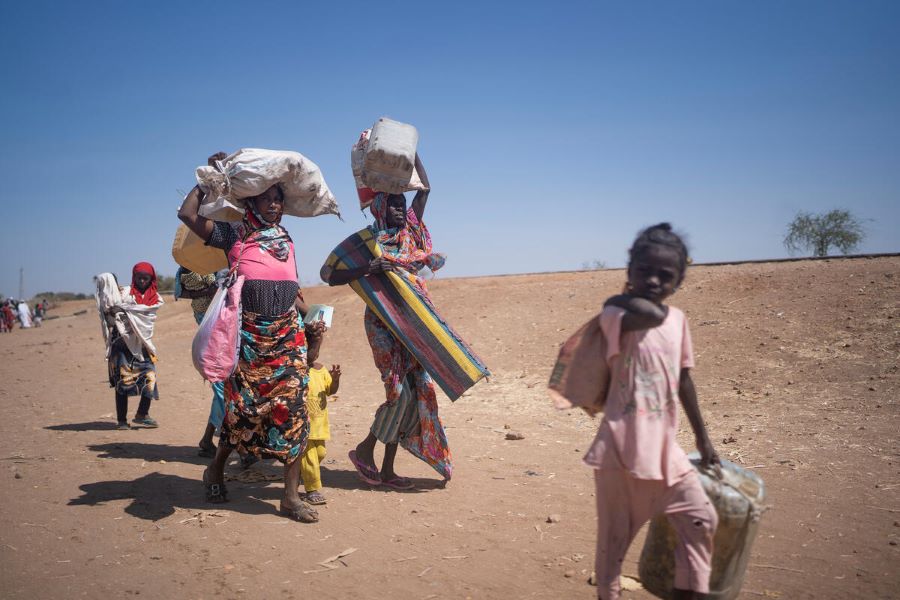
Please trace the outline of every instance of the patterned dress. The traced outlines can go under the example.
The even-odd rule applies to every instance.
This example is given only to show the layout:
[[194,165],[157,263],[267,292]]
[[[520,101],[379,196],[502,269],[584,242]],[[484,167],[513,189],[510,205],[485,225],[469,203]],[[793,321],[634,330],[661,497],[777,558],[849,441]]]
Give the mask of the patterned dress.
[[[365,312],[364,323],[376,366],[379,370],[386,390],[386,401],[377,410],[371,431],[383,444],[399,442],[402,447],[431,466],[448,481],[452,475],[452,464],[448,441],[438,414],[435,385],[431,377],[412,355],[368,307]],[[410,281],[430,303],[430,299],[424,280],[417,274],[425,265],[434,271],[443,266],[444,256],[433,252],[429,233],[424,223],[420,222],[412,209],[408,210],[406,227],[402,229],[388,229],[386,223],[386,197],[379,193],[370,207],[376,223],[372,227],[385,257],[402,268],[398,274]]]

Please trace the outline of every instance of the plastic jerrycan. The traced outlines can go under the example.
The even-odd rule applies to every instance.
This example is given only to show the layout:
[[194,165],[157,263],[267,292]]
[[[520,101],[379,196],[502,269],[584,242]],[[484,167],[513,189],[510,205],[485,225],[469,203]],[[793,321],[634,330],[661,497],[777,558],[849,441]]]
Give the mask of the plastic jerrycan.
[[[751,553],[751,548],[757,532],[761,515],[764,511],[765,489],[762,479],[751,471],[726,460],[721,461],[721,480],[714,469],[704,469],[700,467],[699,455],[695,452],[688,456],[697,472],[704,490],[717,511],[719,522],[714,538],[709,598],[715,600],[731,600],[738,596]],[[673,598],[674,582],[674,553],[676,534],[664,515],[658,515],[651,523],[639,561],[639,574],[643,587],[659,598],[668,599]]]

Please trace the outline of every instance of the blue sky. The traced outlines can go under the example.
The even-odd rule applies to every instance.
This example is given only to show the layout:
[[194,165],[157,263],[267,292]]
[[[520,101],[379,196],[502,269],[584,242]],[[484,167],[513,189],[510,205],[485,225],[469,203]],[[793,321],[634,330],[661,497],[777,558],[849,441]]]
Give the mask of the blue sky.
[[697,262],[786,256],[780,240],[795,212],[849,208],[866,222],[865,252],[900,252],[900,4],[893,2],[593,2],[441,3],[159,2],[3,3],[0,7],[0,157],[5,230],[0,241],[0,294],[17,294],[19,267],[25,267],[26,295],[48,290],[90,291],[92,274],[112,270],[126,280],[132,263],[148,259],[162,275],[175,273],[170,253],[180,190],[191,189],[194,169],[213,151],[252,147],[298,150],[319,164],[345,216],[284,220],[297,245],[301,280],[312,283],[331,247],[369,222],[358,209],[348,153],[359,132],[384,114],[416,125],[433,189],[426,218],[438,250],[449,254],[441,277],[576,269],[594,259],[619,267],[638,229],[666,219],[686,233]]

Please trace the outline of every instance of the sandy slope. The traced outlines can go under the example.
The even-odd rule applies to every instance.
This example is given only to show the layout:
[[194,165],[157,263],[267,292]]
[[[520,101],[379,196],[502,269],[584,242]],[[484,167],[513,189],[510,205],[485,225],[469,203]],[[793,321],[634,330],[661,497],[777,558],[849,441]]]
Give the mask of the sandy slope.
[[[163,426],[156,430],[116,431],[96,312],[46,322],[44,328],[0,336],[0,396],[2,404],[0,515],[0,587],[4,598],[126,597],[153,593],[163,597],[203,598],[220,597],[374,598],[390,593],[401,598],[591,598],[595,591],[585,583],[593,562],[594,520],[591,473],[579,460],[597,425],[584,415],[551,410],[543,389],[558,344],[623,284],[621,270],[435,281],[432,286],[436,303],[496,373],[454,404],[441,400],[455,461],[455,477],[447,489],[438,489],[433,471],[401,451],[397,470],[416,479],[420,489],[410,494],[373,490],[358,482],[345,454],[362,436],[383,394],[362,329],[362,304],[349,289],[310,288],[308,300],[335,304],[338,318],[323,351],[324,362],[341,362],[345,375],[340,396],[330,407],[333,432],[325,478],[329,502],[316,525],[295,524],[276,515],[280,483],[232,481],[232,503],[219,506],[204,505],[196,445],[207,416],[209,392],[189,364],[189,346],[195,327],[187,302],[167,303],[157,324],[162,398],[151,411]],[[675,301],[690,317],[698,360],[695,376],[709,427],[722,455],[756,468],[769,486],[772,510],[765,515],[742,598],[887,598],[900,596],[900,468],[898,359],[900,355],[900,258],[695,267]],[[327,570],[316,563],[353,547],[357,550]],[[626,561],[625,572],[635,576],[641,537]],[[521,441],[505,441],[506,426],[525,435]],[[56,314],[69,314],[89,304],[63,306]],[[279,472],[271,463],[257,470],[265,475]],[[546,523],[549,514],[560,515],[559,523]]]

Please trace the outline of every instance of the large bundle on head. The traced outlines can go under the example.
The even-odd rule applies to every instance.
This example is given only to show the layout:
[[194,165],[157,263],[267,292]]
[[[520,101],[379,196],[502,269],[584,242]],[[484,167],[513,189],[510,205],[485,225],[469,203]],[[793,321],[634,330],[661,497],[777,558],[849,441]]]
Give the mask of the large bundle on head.
[[376,192],[401,193],[406,191],[423,190],[425,186],[421,182],[415,169],[416,148],[418,141],[418,133],[414,126],[382,117],[370,129],[364,130],[351,150],[351,164],[360,200],[361,209],[367,208]]
[[216,167],[199,167],[196,172],[197,182],[206,195],[200,209],[201,216],[216,220],[241,220],[244,210],[243,199],[261,194],[274,185],[280,185],[284,195],[284,214],[301,217],[311,217],[327,214],[340,215],[336,200],[327,185],[318,166],[298,152],[245,148],[216,163]]

